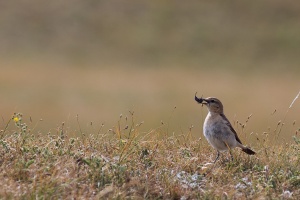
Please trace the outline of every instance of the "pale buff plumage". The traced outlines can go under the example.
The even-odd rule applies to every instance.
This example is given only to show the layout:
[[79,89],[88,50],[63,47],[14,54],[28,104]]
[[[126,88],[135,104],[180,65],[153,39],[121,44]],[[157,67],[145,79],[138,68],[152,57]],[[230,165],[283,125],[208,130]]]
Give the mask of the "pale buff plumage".
[[203,129],[203,133],[207,140],[217,151],[217,156],[214,162],[216,162],[219,157],[219,151],[224,151],[232,149],[238,147],[242,149],[242,151],[250,155],[256,154],[251,149],[243,145],[236,132],[233,128],[229,121],[224,114],[223,109],[223,105],[219,99],[213,97],[203,98],[199,98],[195,96],[195,100],[199,103],[206,105],[209,111],[207,116],[204,122]]

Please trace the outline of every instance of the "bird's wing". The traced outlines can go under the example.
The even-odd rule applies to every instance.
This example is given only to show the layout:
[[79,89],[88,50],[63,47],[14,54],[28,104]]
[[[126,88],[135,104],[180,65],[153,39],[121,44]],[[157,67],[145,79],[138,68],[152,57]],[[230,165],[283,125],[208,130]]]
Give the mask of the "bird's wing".
[[224,120],[226,124],[229,128],[234,134],[237,141],[242,144],[242,143],[238,136],[236,132],[229,121],[224,114],[220,114],[223,119]]

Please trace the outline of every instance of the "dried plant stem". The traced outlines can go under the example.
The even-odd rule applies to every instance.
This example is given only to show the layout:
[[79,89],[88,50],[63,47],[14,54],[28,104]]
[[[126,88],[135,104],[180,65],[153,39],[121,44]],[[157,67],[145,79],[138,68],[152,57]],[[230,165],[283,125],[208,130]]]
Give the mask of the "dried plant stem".
[[7,123],[0,137],[2,139],[4,136],[6,131],[7,131],[10,121],[11,123],[12,117]]
[[295,102],[299,97],[300,93],[300,90],[299,92],[293,100],[290,105],[285,114],[283,119],[281,123],[281,125],[277,134],[276,139],[278,139],[279,135],[281,132],[282,128],[285,123],[286,118],[289,111],[292,107]]

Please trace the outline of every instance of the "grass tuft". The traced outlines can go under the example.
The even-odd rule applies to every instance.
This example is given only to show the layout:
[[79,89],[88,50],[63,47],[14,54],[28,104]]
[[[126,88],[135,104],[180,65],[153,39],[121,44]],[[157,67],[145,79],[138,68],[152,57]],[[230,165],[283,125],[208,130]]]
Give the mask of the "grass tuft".
[[[73,131],[64,123],[54,131],[46,134],[38,133],[24,122],[24,116],[17,112],[2,128],[0,140],[0,175],[1,179],[0,188],[0,198],[7,199],[69,199],[73,198],[94,199],[104,198],[115,199],[205,199],[224,199],[291,198],[296,199],[300,198],[300,173],[299,169],[300,161],[300,135],[294,135],[292,142],[279,144],[268,138],[268,134],[263,134],[264,137],[257,138],[257,143],[254,148],[258,155],[250,156],[236,149],[232,151],[234,158],[233,162],[227,153],[222,153],[220,160],[215,164],[211,163],[215,155],[215,151],[199,138],[194,138],[191,133],[191,129],[178,135],[168,134],[168,124],[163,124],[159,127],[143,134],[139,129],[144,122],[136,122],[134,112],[130,112],[129,117],[121,115],[115,127],[105,132],[103,123],[98,131],[91,127],[89,132],[85,132],[77,116],[79,132]],[[242,132],[251,116],[245,122],[240,124]],[[91,121],[90,126],[94,126]]]

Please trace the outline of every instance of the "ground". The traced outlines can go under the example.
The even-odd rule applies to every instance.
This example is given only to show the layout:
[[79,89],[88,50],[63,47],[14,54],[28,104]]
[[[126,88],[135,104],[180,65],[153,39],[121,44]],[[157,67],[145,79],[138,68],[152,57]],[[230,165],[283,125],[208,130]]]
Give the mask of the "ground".
[[121,118],[116,127],[107,131],[100,130],[95,133],[85,133],[78,131],[78,137],[63,124],[58,128],[56,133],[35,133],[22,121],[22,114],[15,114],[13,118],[9,121],[5,129],[1,130],[0,150],[1,156],[1,181],[0,197],[4,199],[70,199],[74,198],[83,199],[211,199],[272,199],[276,198],[285,199],[298,199],[300,195],[300,173],[299,169],[300,155],[300,138],[295,134],[293,141],[279,145],[272,145],[267,134],[263,140],[257,139],[256,145],[252,147],[258,154],[250,156],[236,148],[232,150],[234,160],[230,161],[228,152],[224,152],[221,157],[215,164],[211,163],[215,159],[216,152],[203,139],[194,137],[189,132],[178,135],[170,135],[164,125],[142,135],[138,128],[143,124],[135,124],[133,114],[129,124],[123,127],[125,120]]

